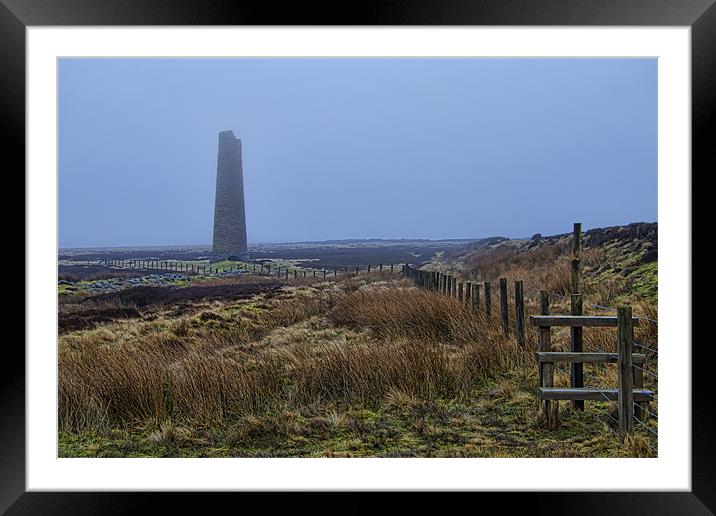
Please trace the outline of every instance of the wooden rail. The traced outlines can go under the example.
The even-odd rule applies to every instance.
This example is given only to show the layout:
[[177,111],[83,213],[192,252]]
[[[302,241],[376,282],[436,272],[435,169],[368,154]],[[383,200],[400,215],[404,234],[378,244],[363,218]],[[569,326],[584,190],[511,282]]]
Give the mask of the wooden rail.
[[[618,317],[614,316],[587,316],[555,315],[551,316],[543,315],[537,316],[530,316],[530,321],[532,325],[540,327],[552,327],[556,326],[579,327],[616,327],[618,324]],[[632,318],[633,324],[638,325],[639,323],[638,318]]]
[[[565,400],[618,401],[620,396],[620,389],[588,388],[551,388],[541,387],[539,390],[539,398],[545,400]],[[644,402],[653,401],[653,391],[642,389],[632,389],[633,401]]]
[[[618,353],[590,352],[536,352],[535,355],[538,362],[553,363],[560,362],[583,363],[618,363]],[[632,354],[632,360],[634,364],[643,364],[647,358],[644,354]]]

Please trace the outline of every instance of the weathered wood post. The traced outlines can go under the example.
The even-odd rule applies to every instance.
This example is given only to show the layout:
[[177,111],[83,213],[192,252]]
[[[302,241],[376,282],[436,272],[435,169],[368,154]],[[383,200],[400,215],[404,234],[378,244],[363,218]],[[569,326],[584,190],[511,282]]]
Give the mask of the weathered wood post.
[[465,290],[464,294],[465,298],[464,300],[467,305],[470,306],[472,301],[472,282],[466,282],[465,285]]
[[313,275],[314,279],[316,276],[316,272],[317,272],[314,268],[313,273]]
[[491,317],[491,284],[489,281],[484,283],[485,308],[486,315]]
[[371,271],[371,265],[369,264],[367,268],[367,272],[370,273]]
[[627,433],[633,431],[634,422],[633,419],[633,384],[634,386],[632,355],[632,338],[633,332],[632,307],[619,307],[617,313],[617,336],[619,367],[619,388],[618,392],[619,422],[620,433],[622,437]]
[[307,271],[305,270],[303,270],[303,276],[305,279]]
[[[555,400],[543,400],[543,410],[549,429],[553,430],[557,428],[559,423],[559,401]],[[554,381],[554,367],[552,363],[548,362],[540,362],[540,366],[538,370],[538,379],[541,387],[553,387]],[[539,326],[539,352],[551,352],[551,328],[547,326]],[[542,315],[549,315],[549,293],[545,290],[540,290],[540,311]]]
[[509,317],[508,312],[507,283],[507,279],[503,277],[499,279],[500,297],[501,319],[502,321],[503,331],[505,335],[509,335]]
[[574,223],[573,232],[573,258],[571,264],[571,272],[572,294],[576,294],[580,293],[580,271],[581,249],[581,223]]
[[481,284],[477,283],[472,284],[471,302],[473,310],[479,311],[480,307],[480,285]]
[[379,272],[382,272],[383,268],[383,264],[381,263],[379,266]]
[[326,270],[327,269],[323,268],[323,279],[327,278],[326,277]]
[[457,299],[460,301],[464,300],[463,299],[463,282],[458,282],[458,290]]
[[[571,374],[570,385],[574,388],[581,388],[584,386],[583,373],[583,363],[571,362]],[[583,327],[573,326],[571,329],[571,352],[583,352]],[[571,315],[575,316],[579,316],[583,315],[583,302],[581,294],[571,294]],[[584,400],[573,400],[573,407],[577,410],[584,411]]]
[[516,315],[515,320],[517,341],[518,345],[524,348],[525,346],[525,316],[523,280],[516,280],[514,285],[515,293],[515,303]]
[[390,268],[391,273],[393,273],[394,267],[393,263],[392,265],[391,263]]

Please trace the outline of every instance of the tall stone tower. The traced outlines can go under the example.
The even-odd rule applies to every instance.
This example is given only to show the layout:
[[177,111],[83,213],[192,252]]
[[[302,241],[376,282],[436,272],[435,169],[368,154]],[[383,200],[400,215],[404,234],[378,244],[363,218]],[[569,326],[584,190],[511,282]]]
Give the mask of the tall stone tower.
[[240,259],[246,259],[248,255],[247,248],[243,180],[241,145],[241,141],[234,136],[231,130],[219,132],[218,156],[212,252],[218,257],[223,258],[234,257]]

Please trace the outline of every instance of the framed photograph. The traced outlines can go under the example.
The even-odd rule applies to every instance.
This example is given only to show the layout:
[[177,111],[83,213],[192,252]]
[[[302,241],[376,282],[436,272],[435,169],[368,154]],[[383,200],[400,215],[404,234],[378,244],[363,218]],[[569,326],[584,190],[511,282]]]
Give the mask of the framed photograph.
[[707,134],[714,122],[716,11],[712,1],[574,3],[561,1],[363,5],[352,19],[304,6],[278,10],[247,3],[219,5],[150,1],[133,8],[118,2],[51,2],[41,5],[4,0],[0,10],[6,152],[25,173],[25,348],[3,362],[0,506],[6,513],[132,511],[158,492],[345,491],[531,492],[519,498],[552,513],[601,513],[710,514],[716,507],[707,346],[692,346],[692,170],[714,167]]

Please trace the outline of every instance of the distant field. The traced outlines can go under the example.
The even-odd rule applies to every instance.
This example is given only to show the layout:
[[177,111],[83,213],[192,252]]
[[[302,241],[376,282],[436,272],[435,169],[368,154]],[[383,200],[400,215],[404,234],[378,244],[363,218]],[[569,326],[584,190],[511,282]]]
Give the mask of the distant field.
[[[379,241],[351,241],[342,241],[275,244],[263,244],[249,247],[250,261],[261,263],[272,260],[290,260],[298,266],[326,269],[384,264],[386,265],[408,263],[416,265],[426,263],[437,253],[465,245],[468,240],[418,241],[389,240]],[[120,259],[148,259],[197,261],[209,259],[209,254],[205,251],[201,251],[140,248],[131,249],[117,248],[113,249],[86,249],[60,250],[59,259],[65,261]]]

